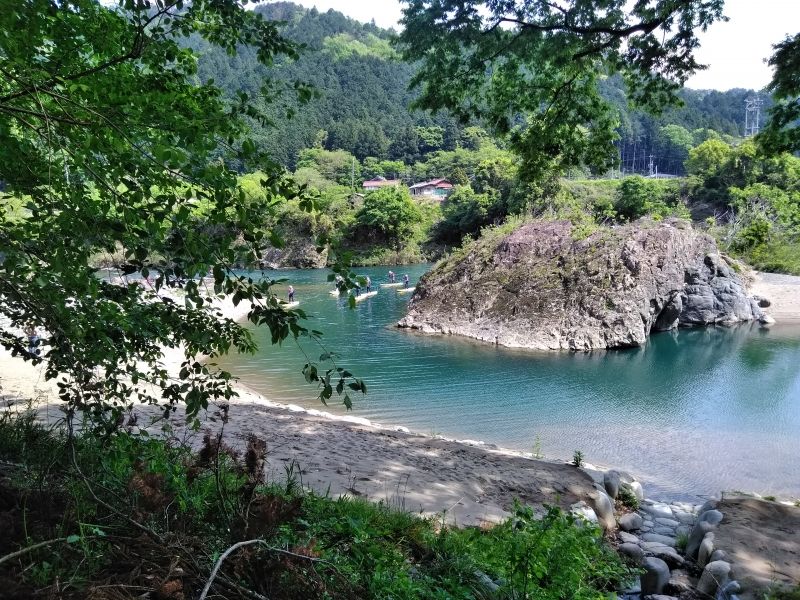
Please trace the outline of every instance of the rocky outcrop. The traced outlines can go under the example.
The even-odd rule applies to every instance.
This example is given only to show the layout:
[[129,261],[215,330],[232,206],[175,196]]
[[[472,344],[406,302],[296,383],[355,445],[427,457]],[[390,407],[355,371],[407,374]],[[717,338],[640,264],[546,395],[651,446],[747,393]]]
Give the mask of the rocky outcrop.
[[523,225],[505,237],[480,239],[459,256],[442,262],[419,282],[406,317],[397,325],[430,333],[457,334],[506,346],[546,350],[568,349],[573,350],[641,346],[650,333],[680,327],[735,323],[759,318],[763,314],[756,301],[748,297],[743,283],[710,236],[693,229],[689,223],[675,219],[659,223],[643,220],[629,225],[601,229],[586,239],[575,240],[569,221],[535,222]]
[[320,253],[311,239],[294,239],[287,242],[283,248],[270,248],[265,251],[260,262],[264,268],[278,269],[283,268],[323,268],[327,265],[328,252],[326,248]]

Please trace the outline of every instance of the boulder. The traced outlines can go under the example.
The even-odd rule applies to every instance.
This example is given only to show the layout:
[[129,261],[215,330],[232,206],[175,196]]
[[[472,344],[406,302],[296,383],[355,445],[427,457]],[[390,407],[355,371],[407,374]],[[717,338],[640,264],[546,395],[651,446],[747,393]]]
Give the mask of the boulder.
[[645,571],[640,577],[642,595],[661,594],[669,580],[670,572],[668,566],[663,560],[653,557],[647,557],[642,562],[642,567]]
[[717,593],[716,600],[738,600],[737,594],[741,593],[742,589],[739,583],[734,580],[732,580],[721,586]]
[[654,542],[662,544],[666,546],[674,547],[676,543],[675,537],[663,535],[655,533],[647,533],[641,536],[641,540],[648,542]]
[[618,532],[619,537],[623,543],[630,543],[639,544],[640,540],[637,536],[623,531]]
[[753,295],[752,298],[757,303],[760,308],[766,308],[771,306],[771,301],[768,299],[764,297],[757,295]]
[[703,512],[698,518],[698,522],[705,522],[710,523],[713,525],[717,525],[722,522],[723,518],[724,518],[723,513],[715,509],[714,509]]
[[631,481],[633,482],[623,484],[623,486],[629,489],[640,503],[644,500],[644,494],[642,486],[638,481]]
[[644,558],[644,552],[637,544],[631,543],[624,543],[619,545],[617,549],[619,553],[628,558],[635,564],[637,565],[641,564]]
[[667,546],[663,546],[659,547],[655,547],[645,552],[661,559],[672,569],[682,567],[685,563],[685,559],[681,556],[673,549]]
[[665,503],[645,501],[640,507],[640,510],[648,513],[653,519],[658,518],[673,518],[673,513],[671,507]]
[[697,564],[700,568],[704,568],[711,561],[710,558],[714,550],[714,545],[715,533],[709,532],[704,537],[699,547],[698,552]]
[[715,530],[716,529],[716,525],[706,521],[699,521],[692,530],[689,536],[685,554],[688,558],[696,559],[699,549],[701,543],[706,534]]
[[605,490],[612,500],[616,500],[620,486],[620,477],[618,472],[613,470],[605,472],[604,476],[604,481],[603,481]]
[[706,512],[706,511],[716,509],[719,503],[719,501],[715,499],[709,499],[698,509],[697,514],[700,515]]
[[643,519],[639,514],[635,513],[630,513],[622,516],[619,520],[619,524],[621,529],[625,531],[632,531],[637,530],[641,528],[643,524]]
[[504,346],[545,350],[580,350],[642,346],[652,332],[673,328],[756,320],[763,312],[747,296],[743,282],[720,253],[713,238],[682,221],[670,219],[658,223],[645,219],[627,225],[601,229],[585,239],[575,239],[570,221],[540,221],[524,224],[506,236],[485,236],[433,269],[420,280],[405,316],[397,326],[432,333],[460,335]]
[[726,585],[730,579],[731,565],[724,561],[715,561],[707,564],[704,569],[697,585],[697,591],[708,596],[715,597],[718,590]]
[[677,596],[681,596],[685,593],[693,589],[688,573],[686,571],[679,569],[673,569],[670,575],[670,579],[665,589],[665,593]]
[[601,527],[606,531],[612,531],[616,529],[616,520],[614,514],[614,507],[613,503],[607,494],[600,490],[596,490],[588,495],[589,496]]
[[674,510],[673,513],[675,520],[679,521],[683,525],[691,525],[695,523],[696,518],[693,514],[680,510]]
[[727,561],[728,559],[727,553],[723,550],[719,549],[715,549],[712,553],[710,557],[709,562],[718,561]]
[[581,501],[570,506],[571,513],[591,523],[599,523],[598,518],[594,510],[584,501]]

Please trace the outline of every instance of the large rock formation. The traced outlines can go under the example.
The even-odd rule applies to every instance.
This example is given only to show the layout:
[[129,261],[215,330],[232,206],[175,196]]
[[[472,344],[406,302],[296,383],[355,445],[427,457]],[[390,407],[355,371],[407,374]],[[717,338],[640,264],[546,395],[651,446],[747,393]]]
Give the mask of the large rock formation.
[[470,246],[461,256],[451,257],[422,278],[409,305],[408,314],[397,325],[430,333],[457,334],[506,346],[546,350],[557,349],[584,350],[644,345],[650,333],[685,326],[735,323],[759,318],[763,313],[756,302],[747,296],[744,284],[724,256],[720,254],[713,239],[680,219],[657,223],[643,220],[629,225],[603,229],[582,240],[573,239],[569,221],[527,223],[504,237],[489,236]]

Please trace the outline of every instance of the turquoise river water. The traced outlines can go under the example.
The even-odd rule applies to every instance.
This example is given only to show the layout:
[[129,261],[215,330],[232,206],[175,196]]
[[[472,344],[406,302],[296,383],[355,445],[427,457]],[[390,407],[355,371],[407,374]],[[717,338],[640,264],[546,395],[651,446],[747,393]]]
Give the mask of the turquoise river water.
[[[481,441],[528,452],[537,444],[544,456],[567,459],[579,448],[589,462],[629,469],[644,480],[650,493],[672,496],[717,494],[722,490],[744,490],[777,495],[800,496],[800,326],[709,328],[657,334],[644,348],[586,353],[538,353],[506,349],[448,336],[423,336],[392,327],[403,315],[409,298],[386,288],[351,311],[345,300],[329,296],[328,270],[265,272],[266,277],[285,278],[297,289],[296,297],[310,317],[308,327],[323,331],[326,349],[339,354],[338,362],[368,382],[369,395],[356,397],[352,414],[386,425],[404,425],[415,431]],[[267,331],[254,332],[262,348],[256,356],[234,355],[222,363],[250,387],[274,401],[321,409],[314,387],[305,383],[301,371],[305,356],[295,344],[271,347]],[[376,284],[386,280],[387,267],[355,270],[370,275]],[[400,274],[408,272],[413,284],[428,266],[396,267]],[[322,351],[305,341],[302,348],[315,359]],[[345,412],[341,405],[331,405],[330,412]]]

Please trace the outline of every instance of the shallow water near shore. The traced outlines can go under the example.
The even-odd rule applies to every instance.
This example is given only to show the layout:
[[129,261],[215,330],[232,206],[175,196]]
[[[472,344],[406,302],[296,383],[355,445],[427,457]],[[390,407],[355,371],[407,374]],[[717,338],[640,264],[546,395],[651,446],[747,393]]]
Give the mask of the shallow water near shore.
[[[324,332],[325,351],[337,352],[339,364],[367,381],[369,395],[354,397],[353,415],[387,425],[403,425],[416,431],[485,442],[530,453],[536,445],[544,456],[569,460],[578,448],[589,462],[628,469],[645,481],[648,496],[668,497],[717,495],[723,490],[755,491],[766,494],[800,497],[800,325],[777,325],[768,330],[751,324],[730,328],[715,327],[657,334],[645,348],[587,353],[536,353],[506,349],[449,336],[425,336],[397,330],[392,325],[403,316],[409,296],[384,288],[351,311],[345,299],[332,298],[326,270],[265,272],[265,277],[282,278],[295,287],[299,307],[311,315],[307,326]],[[273,401],[323,409],[300,372],[307,355],[316,360],[324,350],[305,340],[301,349],[289,341],[281,348],[270,346],[268,331],[254,330],[261,349],[256,356],[234,355],[219,362],[252,388]],[[397,267],[398,278],[407,271],[413,285],[429,266]],[[387,267],[355,270],[371,276],[375,285],[386,280]],[[325,410],[345,414],[344,408],[333,403]]]

